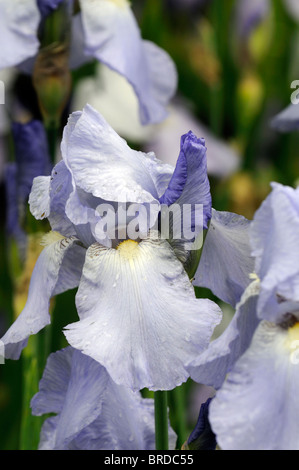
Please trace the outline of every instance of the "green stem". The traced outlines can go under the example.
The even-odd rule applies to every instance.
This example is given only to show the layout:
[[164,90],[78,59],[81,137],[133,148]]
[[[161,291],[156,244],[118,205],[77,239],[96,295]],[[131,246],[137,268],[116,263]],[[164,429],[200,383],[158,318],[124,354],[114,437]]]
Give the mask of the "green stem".
[[31,414],[30,403],[33,396],[37,393],[40,377],[38,369],[38,364],[37,345],[38,341],[37,336],[32,336],[29,341],[28,346],[24,349],[23,356],[23,389],[22,410],[20,430],[20,439],[19,446],[20,450],[35,450],[37,449],[40,437],[40,433],[43,417],[36,417]]
[[167,398],[167,391],[156,391],[154,393],[155,415],[155,426],[156,446],[156,450],[168,450],[168,421]]
[[70,18],[70,13],[69,6],[67,2],[62,2],[57,8],[48,15],[44,22],[43,27],[43,34],[41,39],[41,43],[42,47],[46,47],[55,43],[61,42],[65,41],[65,38],[69,36]]
[[173,414],[173,418],[174,424],[173,428],[175,429],[177,436],[177,446],[176,444],[177,449],[181,449],[182,446],[186,440],[188,436],[188,431],[187,429],[185,415],[186,415],[185,408],[185,390],[183,386],[179,386],[181,387],[177,387],[169,392],[170,396],[171,403],[171,407]]

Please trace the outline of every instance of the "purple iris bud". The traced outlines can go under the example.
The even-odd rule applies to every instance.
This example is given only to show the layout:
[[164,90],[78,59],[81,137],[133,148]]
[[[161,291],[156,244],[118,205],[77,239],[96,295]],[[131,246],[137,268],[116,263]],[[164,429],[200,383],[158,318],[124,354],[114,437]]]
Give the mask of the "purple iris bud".
[[[96,0],[92,1],[79,0],[80,12],[72,18],[69,65],[71,69],[76,68],[84,63],[95,59],[104,64],[124,77],[133,88],[139,101],[139,115],[141,123],[146,124],[160,122],[168,116],[167,107],[177,89],[177,74],[175,65],[167,53],[150,41],[143,40],[137,23],[128,1],[124,0],[120,2]],[[14,0],[16,8],[11,8],[11,0],[1,0],[0,5],[0,40],[3,45],[0,55],[0,69],[11,66],[22,65],[24,71],[32,73],[32,64],[40,46],[38,34],[41,19],[55,9],[61,4],[61,0],[27,0],[25,6],[23,0]]]
[[63,0],[37,0],[37,4],[43,18],[47,16],[47,15],[51,13],[51,11],[55,10]]
[[213,431],[212,431],[208,416],[209,412],[209,408],[212,398],[209,398],[206,402],[202,404],[200,410],[198,419],[195,427],[188,439],[187,442],[188,449],[193,450],[216,450],[216,437]]
[[[188,201],[190,204],[194,203],[202,204],[204,212],[203,217],[203,228],[207,230],[209,220],[211,219],[212,203],[209,181],[207,175],[207,167],[206,148],[204,139],[198,138],[194,135],[191,131],[181,137],[181,147],[180,152],[174,172],[167,188],[160,200],[160,204],[165,204],[169,206],[175,203],[179,203],[184,200],[187,204],[186,195],[194,184],[195,180],[197,189],[196,193],[192,193],[192,197],[188,193]],[[194,222],[191,227],[194,228]]]

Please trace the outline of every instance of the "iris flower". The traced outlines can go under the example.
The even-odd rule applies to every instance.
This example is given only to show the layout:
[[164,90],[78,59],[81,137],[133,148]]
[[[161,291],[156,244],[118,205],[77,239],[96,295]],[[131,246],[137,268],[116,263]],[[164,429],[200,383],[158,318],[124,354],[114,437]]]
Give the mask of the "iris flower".
[[[248,274],[248,284],[236,306],[236,312],[230,324],[221,336],[211,343],[208,349],[203,354],[190,364],[189,370],[193,379],[201,383],[212,386],[217,389],[221,387],[226,375],[232,368],[239,357],[246,351],[261,320],[273,322],[284,323],[285,315],[298,309],[298,294],[297,290],[298,266],[297,227],[298,222],[297,211],[298,190],[273,183],[273,190],[256,213],[252,222],[248,224],[248,234],[250,241],[251,263],[247,264],[248,268],[252,267],[251,281]],[[226,285],[219,282],[223,275],[216,278],[211,278],[212,285],[219,287],[214,289],[222,299],[228,301],[232,291],[230,284],[234,284],[234,280],[229,272]],[[239,248],[243,246],[239,242]],[[205,249],[209,248],[205,243]],[[245,262],[246,257],[242,257]]]
[[[50,322],[48,307],[50,297],[78,285],[76,304],[80,321],[67,325],[64,331],[69,344],[102,364],[115,382],[139,390],[145,387],[152,389],[172,389],[190,377],[185,365],[207,347],[214,329],[221,319],[220,308],[208,299],[196,299],[193,287],[184,267],[192,255],[185,238],[170,240],[150,234],[163,206],[200,204],[203,208],[203,219],[201,229],[206,229],[211,216],[211,198],[206,169],[206,148],[203,141],[190,132],[181,137],[181,148],[176,168],[162,163],[152,153],[146,154],[130,149],[125,141],[116,134],[99,113],[88,105],[82,111],[71,114],[64,132],[61,148],[63,159],[54,168],[51,176],[35,177],[29,201],[32,214],[38,219],[48,218],[53,231],[46,237],[45,247],[38,260],[32,276],[27,303],[23,311],[2,339],[7,357],[17,359],[30,334],[36,333]],[[151,206],[156,207],[153,217],[145,218],[145,235],[139,240],[127,239],[120,228],[115,241],[103,229],[103,218],[97,209],[102,202],[117,205],[135,204],[139,212]],[[195,226],[194,214],[192,210],[191,219]],[[130,216],[125,222],[125,227],[131,220]]]
[[256,213],[250,227],[250,238],[252,249],[252,254],[255,258],[255,271],[251,284],[247,287],[237,308],[235,316],[225,332],[213,342],[200,359],[194,363],[190,372],[192,377],[205,383],[214,384],[218,391],[210,406],[209,418],[218,443],[222,449],[275,450],[298,449],[298,409],[297,390],[298,386],[299,306],[299,274],[298,263],[299,255],[297,234],[299,229],[299,190],[273,183],[271,192]]
[[[140,119],[143,124],[159,122],[167,116],[166,106],[175,92],[177,83],[177,76],[174,64],[167,53],[150,41],[142,40],[137,23],[127,0],[79,0],[80,12],[73,16],[71,48],[70,53],[70,67],[75,68],[85,61],[96,59],[125,77],[133,88],[139,100]],[[0,69],[7,67],[19,65],[26,69],[24,63],[29,60],[32,65],[39,48],[38,31],[42,17],[46,15],[62,3],[58,0],[14,0],[0,0],[0,38],[3,46],[0,52]]]
[[[155,450],[155,433],[154,400],[142,398],[140,392],[134,392],[113,382],[104,367],[89,357],[70,347],[49,355],[43,376],[40,382],[39,391],[31,401],[32,413],[38,416],[49,413],[56,415],[46,419],[42,427],[39,446],[39,450]],[[170,448],[175,448],[176,435],[169,425],[169,434]]]

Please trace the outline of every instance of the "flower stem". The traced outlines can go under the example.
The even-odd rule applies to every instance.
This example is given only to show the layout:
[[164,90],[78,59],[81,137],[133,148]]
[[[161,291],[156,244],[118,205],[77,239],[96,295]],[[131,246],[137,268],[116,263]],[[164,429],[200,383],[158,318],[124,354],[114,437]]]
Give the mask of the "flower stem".
[[38,369],[38,356],[37,352],[38,344],[38,340],[37,336],[32,336],[29,340],[28,344],[23,353],[23,388],[22,411],[20,428],[19,445],[19,450],[37,450],[39,441],[41,426],[43,421],[42,417],[36,417],[31,414],[30,405],[31,400],[36,392],[37,394],[40,377]]
[[185,406],[186,402],[185,397],[185,390],[184,385],[175,388],[169,392],[169,397],[170,417],[173,429],[174,429],[177,435],[177,449],[181,449],[182,445],[186,440],[188,436],[188,431],[186,421],[186,413]]
[[155,415],[155,424],[156,446],[156,450],[168,450],[168,421],[167,398],[167,391],[157,391],[154,393]]

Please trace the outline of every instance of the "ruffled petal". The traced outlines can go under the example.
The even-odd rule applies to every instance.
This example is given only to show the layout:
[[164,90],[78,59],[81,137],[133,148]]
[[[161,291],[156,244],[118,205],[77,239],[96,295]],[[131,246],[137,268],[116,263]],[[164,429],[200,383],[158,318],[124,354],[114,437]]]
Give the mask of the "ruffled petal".
[[220,322],[221,316],[219,307],[211,301],[195,299],[194,291],[186,273],[167,242],[163,240],[146,239],[139,243],[129,240],[121,243],[117,249],[108,249],[98,244],[91,246],[88,250],[76,301],[80,321],[67,326],[65,334],[70,344],[104,365],[115,382],[139,390],[145,387],[155,390],[162,389],[172,389],[186,380],[189,375],[185,366],[207,347],[215,326]]
[[298,265],[299,249],[297,234],[299,230],[299,190],[275,183],[271,184],[273,189],[256,213],[250,229],[250,236],[252,248],[252,253],[256,258],[256,264],[255,269],[261,281],[261,290],[258,305],[258,316],[263,319],[276,322],[282,319],[283,314],[288,312],[289,302],[299,302],[299,269]]
[[60,416],[55,416],[47,419],[43,423],[40,435],[40,439],[39,443],[38,450],[51,450],[55,448],[56,433],[56,429],[58,425],[59,417]]
[[44,414],[53,413],[58,414],[62,412],[64,405],[69,382],[71,377],[71,369],[73,354],[73,349],[69,347],[52,354],[48,357],[45,369],[42,378],[39,383],[39,391],[32,399],[30,404],[33,415],[40,416]]
[[51,176],[38,176],[34,178],[31,190],[29,197],[29,205],[31,214],[38,220],[41,220],[48,217],[50,213],[50,192]]
[[259,320],[256,315],[256,308],[259,291],[259,282],[254,280],[247,288],[237,306],[236,311],[230,323],[222,334],[210,343],[209,347],[188,366],[191,378],[196,382],[210,386],[218,390],[223,383],[227,374],[239,358],[247,349],[250,344],[253,335],[259,323]]
[[37,53],[39,46],[39,42],[37,36],[37,32],[41,16],[35,0],[6,0],[2,0],[0,4],[0,39],[1,43],[0,58],[0,69],[17,65],[26,59],[33,56]]
[[[88,201],[81,199],[74,188],[71,174],[63,161],[60,161],[54,168],[50,177],[38,177],[34,179],[31,193],[29,197],[30,210],[36,219],[41,219],[48,218],[51,226],[52,230],[60,233],[66,237],[74,236],[78,236],[84,245],[88,246],[96,241],[92,233],[92,229],[101,218],[95,216],[95,210],[88,206]],[[74,225],[73,220],[79,224]]]
[[[140,68],[146,64],[148,69],[149,81],[144,76],[142,83],[138,84],[133,82],[131,77],[125,76],[135,89],[140,102],[140,119],[142,124],[159,123],[165,119],[168,115],[168,104],[175,94],[178,80],[175,65],[168,53],[159,47],[154,43],[150,41],[142,41],[143,52],[144,56],[143,64],[140,64]],[[147,81],[151,84],[147,93],[145,92]],[[112,68],[116,68],[111,65]]]
[[124,139],[120,138],[99,113],[87,104],[82,112],[76,112],[72,114],[65,129],[61,146],[63,158],[72,175],[75,185],[87,193],[107,201],[113,201],[139,203],[156,201],[158,196],[155,185],[150,173],[150,166],[149,157],[142,153],[130,149]]
[[107,0],[99,0],[95,2],[88,0],[80,0],[86,47],[86,54],[94,57],[125,77],[134,89],[139,101],[140,117],[143,124],[159,122],[167,116],[166,107],[175,92],[177,84],[177,74],[174,64],[167,53],[151,42],[142,40],[139,29],[129,4],[126,0],[118,3]]
[[99,389],[105,388],[107,384],[108,375],[102,373],[104,369],[96,362],[69,347],[50,356],[48,360],[44,374],[40,384],[40,390],[33,398],[31,404],[33,414],[38,415],[46,413],[59,413],[60,416],[56,430],[55,446],[60,448],[66,444],[83,429],[94,421],[100,413],[102,408],[102,400],[100,400]]
[[[38,415],[50,412],[59,413],[56,417],[47,419],[43,425],[39,449],[101,450],[155,450],[154,405],[152,399],[142,399],[140,394],[118,385],[113,382],[104,367],[89,357],[69,347],[50,355],[43,377],[40,383],[40,391],[32,398],[31,405],[33,414]],[[169,427],[170,442],[174,448],[175,433]]]
[[[50,323],[49,308],[49,302],[54,292],[61,292],[61,286],[56,285],[58,284],[61,267],[63,270],[63,260],[68,250],[77,250],[76,244],[78,240],[73,237],[69,238],[65,238],[59,237],[59,239],[45,247],[38,259],[32,274],[29,289],[27,302],[24,309],[3,337],[2,341],[5,347],[5,356],[12,359],[18,359],[21,351],[20,345],[24,345],[26,341],[31,334],[35,334]],[[66,286],[78,284],[80,278],[71,280],[69,270],[67,270],[69,276],[64,281]],[[73,273],[73,277],[78,274],[76,268]]]
[[235,306],[240,299],[245,289],[251,281],[249,275],[254,272],[254,259],[251,255],[251,248],[249,238],[249,232],[250,222],[242,216],[233,213],[225,212],[219,212],[213,209],[211,223],[205,241],[198,269],[195,276],[194,285],[208,288],[219,298],[225,302]]
[[69,236],[76,235],[76,230],[73,224],[66,214],[66,204],[73,189],[71,175],[64,162],[60,161],[54,168],[52,172],[50,184],[48,190],[50,201],[50,209],[46,215],[50,223],[52,230],[61,233],[62,235]]
[[210,406],[209,418],[220,448],[224,450],[299,450],[298,431],[298,415],[299,411],[298,394],[299,379],[298,370],[298,346],[299,342],[298,325],[288,330],[267,322],[262,322],[255,333],[251,346],[234,366],[222,388],[218,391]]
[[58,275],[58,279],[55,287],[53,291],[52,296],[53,297],[59,294],[78,287],[80,280],[84,263],[85,261],[86,249],[79,244],[75,243],[72,248],[67,250],[62,262]]

